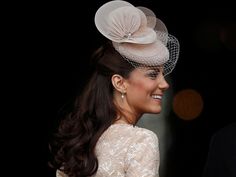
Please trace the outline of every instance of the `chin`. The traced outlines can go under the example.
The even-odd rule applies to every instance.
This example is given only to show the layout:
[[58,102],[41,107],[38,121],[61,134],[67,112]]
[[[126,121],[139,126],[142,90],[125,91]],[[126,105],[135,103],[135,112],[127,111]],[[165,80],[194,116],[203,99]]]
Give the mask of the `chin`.
[[161,110],[157,111],[154,111],[151,113],[156,114],[162,113],[161,112]]
[[162,110],[161,107],[156,107],[148,111],[149,113],[154,114],[159,114],[161,111]]

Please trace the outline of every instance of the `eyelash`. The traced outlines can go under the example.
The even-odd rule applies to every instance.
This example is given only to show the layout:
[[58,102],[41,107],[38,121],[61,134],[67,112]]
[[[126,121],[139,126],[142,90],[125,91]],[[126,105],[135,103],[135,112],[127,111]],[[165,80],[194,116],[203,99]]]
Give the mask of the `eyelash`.
[[150,73],[147,74],[148,76],[149,77],[154,80],[155,80],[159,73],[159,71]]

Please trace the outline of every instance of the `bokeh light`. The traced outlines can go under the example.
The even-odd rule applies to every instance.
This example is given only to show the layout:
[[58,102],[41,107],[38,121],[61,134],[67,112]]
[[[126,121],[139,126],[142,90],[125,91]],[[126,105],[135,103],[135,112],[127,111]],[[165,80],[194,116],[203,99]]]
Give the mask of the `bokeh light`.
[[173,103],[173,110],[178,117],[184,120],[192,120],[198,117],[201,113],[203,109],[203,100],[201,95],[196,90],[192,89],[185,89],[180,91],[174,96]]

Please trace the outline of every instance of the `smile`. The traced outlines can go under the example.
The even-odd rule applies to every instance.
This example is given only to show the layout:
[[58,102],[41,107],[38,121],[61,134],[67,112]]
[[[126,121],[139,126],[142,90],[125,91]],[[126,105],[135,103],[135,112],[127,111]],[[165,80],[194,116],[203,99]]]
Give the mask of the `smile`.
[[155,99],[161,100],[162,98],[162,96],[158,95],[153,95],[151,96],[154,100]]

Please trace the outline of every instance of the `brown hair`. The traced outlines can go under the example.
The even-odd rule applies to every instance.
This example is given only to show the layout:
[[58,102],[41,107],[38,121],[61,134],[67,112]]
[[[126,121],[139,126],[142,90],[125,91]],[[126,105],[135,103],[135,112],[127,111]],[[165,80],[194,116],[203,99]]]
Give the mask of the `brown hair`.
[[118,74],[125,78],[128,78],[130,73],[134,68],[131,64],[124,60],[120,54],[115,50],[110,42],[109,42],[98,49],[92,56],[92,62],[95,66],[95,70],[90,80],[84,90],[81,96],[77,98],[73,111],[61,122],[58,132],[55,138],[55,143],[52,144],[52,152],[54,156],[53,162],[51,163],[53,167],[62,171],[70,177],[85,177],[90,176],[96,173],[98,166],[98,161],[95,152],[95,147],[99,138],[102,134],[116,119],[119,113],[113,101],[113,93],[114,89],[111,80],[112,75]]

